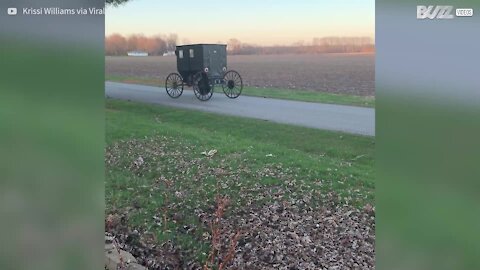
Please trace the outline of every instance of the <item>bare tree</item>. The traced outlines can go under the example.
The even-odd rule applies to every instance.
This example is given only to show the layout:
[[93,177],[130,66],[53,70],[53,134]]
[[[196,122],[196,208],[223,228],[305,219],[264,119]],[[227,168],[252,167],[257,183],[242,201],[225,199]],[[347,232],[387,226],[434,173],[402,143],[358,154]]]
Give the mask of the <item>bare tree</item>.
[[124,55],[126,54],[128,49],[127,40],[122,35],[118,34],[113,34],[106,38],[105,42],[105,46],[106,54],[109,55]]
[[172,33],[167,36],[166,41],[167,50],[172,51],[174,51],[176,48],[177,43],[178,39],[178,35],[173,33]]
[[233,54],[235,54],[239,52],[241,48],[241,43],[238,39],[234,38],[232,38],[228,40],[227,45],[227,49]]
[[[166,39],[159,35],[151,37],[147,37],[143,35],[139,34],[132,35],[125,37],[119,34],[114,34],[109,36],[105,40],[105,49],[106,55],[124,55],[131,51],[141,51],[148,52],[149,55],[161,55],[167,51],[167,43]],[[170,42],[175,45],[174,39],[175,39],[172,35]]]

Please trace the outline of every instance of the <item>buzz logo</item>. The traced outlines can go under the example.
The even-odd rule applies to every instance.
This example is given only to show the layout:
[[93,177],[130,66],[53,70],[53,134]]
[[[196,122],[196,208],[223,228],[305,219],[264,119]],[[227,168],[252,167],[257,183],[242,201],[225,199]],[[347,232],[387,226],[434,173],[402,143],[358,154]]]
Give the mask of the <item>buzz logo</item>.
[[417,6],[417,19],[427,19],[427,18],[432,20],[435,19],[453,19],[454,15],[452,14],[453,8],[453,6],[435,6],[429,5],[431,6]]

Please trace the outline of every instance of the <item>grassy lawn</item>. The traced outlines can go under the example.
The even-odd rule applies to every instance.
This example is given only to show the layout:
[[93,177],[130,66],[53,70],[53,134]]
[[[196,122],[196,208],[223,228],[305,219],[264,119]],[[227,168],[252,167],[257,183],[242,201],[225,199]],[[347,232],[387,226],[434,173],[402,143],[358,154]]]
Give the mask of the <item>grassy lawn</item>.
[[[229,197],[230,204],[227,214],[233,215],[236,211],[271,202],[274,193],[277,198],[294,203],[300,199],[312,207],[321,206],[323,202],[332,197],[340,204],[360,208],[367,204],[374,204],[374,138],[291,126],[262,121],[123,101],[106,100],[106,189],[105,193],[107,214],[120,212],[130,208],[128,222],[130,226],[154,233],[158,242],[171,240],[199,261],[205,261],[210,244],[202,238],[209,227],[199,225],[197,214],[200,209],[211,212],[217,194]],[[196,223],[199,227],[193,232],[183,232]],[[203,151],[217,150],[213,156],[204,156]]]
[[[245,87],[242,92],[243,95],[282,99],[312,102],[323,103],[347,105],[367,107],[375,107],[375,97],[370,96],[364,97],[366,96],[345,95],[322,92],[296,89],[298,90],[289,89],[269,88]],[[150,85],[159,86],[163,86],[165,81],[151,78],[128,77],[116,76],[106,76],[106,80],[110,81]],[[216,87],[215,92],[222,92],[221,87]]]

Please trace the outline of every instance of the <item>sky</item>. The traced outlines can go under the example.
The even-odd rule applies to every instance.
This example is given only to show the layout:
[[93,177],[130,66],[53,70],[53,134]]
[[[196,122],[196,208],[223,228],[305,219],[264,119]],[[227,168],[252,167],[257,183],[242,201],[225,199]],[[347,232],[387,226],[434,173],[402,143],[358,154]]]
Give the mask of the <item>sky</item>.
[[141,34],[148,36],[173,33],[178,34],[180,43],[184,40],[188,43],[208,43],[225,42],[232,38],[236,38],[243,42],[260,45],[289,45],[296,42],[302,41],[306,43],[311,42],[314,37],[337,36],[367,36],[374,39],[375,32],[375,0],[239,0],[235,1],[221,0],[191,0],[175,1],[153,0],[132,0],[126,4],[118,7],[106,7],[106,35],[117,33],[124,35]]

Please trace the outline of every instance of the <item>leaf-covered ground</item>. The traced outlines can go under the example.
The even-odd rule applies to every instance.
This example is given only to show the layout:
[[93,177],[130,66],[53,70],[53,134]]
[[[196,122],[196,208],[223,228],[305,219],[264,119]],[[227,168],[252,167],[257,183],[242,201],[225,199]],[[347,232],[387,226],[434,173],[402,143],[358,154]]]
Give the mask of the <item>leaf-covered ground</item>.
[[373,160],[374,139],[277,124],[261,121],[117,101],[107,101],[106,198],[107,209],[106,229],[118,238],[123,248],[135,255],[141,263],[152,269],[202,269],[211,249],[212,233],[211,223],[215,219],[216,197],[228,198],[227,210],[219,222],[222,240],[216,248],[218,252],[215,263],[224,260],[233,235],[240,232],[234,255],[227,268],[232,269],[374,269],[375,243]]

